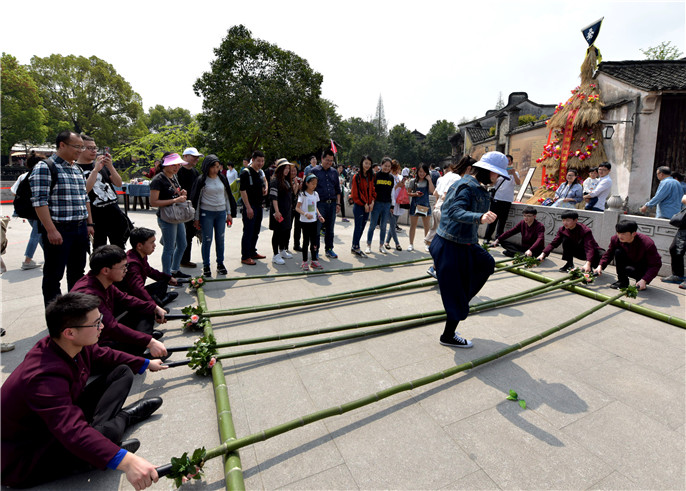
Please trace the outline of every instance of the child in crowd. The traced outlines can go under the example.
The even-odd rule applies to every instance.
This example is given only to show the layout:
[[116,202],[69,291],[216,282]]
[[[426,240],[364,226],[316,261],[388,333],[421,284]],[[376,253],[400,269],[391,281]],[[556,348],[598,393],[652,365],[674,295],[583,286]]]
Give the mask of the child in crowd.
[[[310,267],[313,269],[323,269],[318,260],[318,252],[320,240],[317,231],[317,219],[324,224],[324,218],[319,212],[317,206],[319,199],[319,194],[315,191],[318,183],[317,177],[313,174],[308,174],[305,179],[303,190],[299,193],[296,208],[296,212],[300,215],[300,219],[303,238],[302,250],[303,260],[302,267],[303,271],[308,271]],[[311,254],[311,262],[308,267],[308,244]]]

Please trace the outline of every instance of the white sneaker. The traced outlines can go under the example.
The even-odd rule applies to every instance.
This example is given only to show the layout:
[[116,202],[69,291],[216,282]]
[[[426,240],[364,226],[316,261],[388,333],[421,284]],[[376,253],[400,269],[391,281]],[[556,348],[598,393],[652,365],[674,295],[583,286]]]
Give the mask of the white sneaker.
[[21,266],[21,270],[27,270],[34,269],[40,267],[40,265],[36,263],[32,258],[28,263],[24,262],[22,262]]
[[272,262],[276,264],[282,265],[286,263],[285,262],[281,255],[277,254],[275,255],[274,256]]
[[379,251],[380,253],[385,255],[386,253],[387,255],[387,252],[383,245],[379,247]]
[[285,259],[292,259],[293,257],[293,255],[289,250],[285,249],[286,250],[281,250],[280,253],[281,257]]
[[364,252],[366,254],[371,254],[371,250],[370,246],[367,246],[367,247]]
[[425,251],[428,252],[430,251],[430,246],[427,244],[425,244]]
[[409,245],[407,250],[409,251],[413,251],[414,249],[413,245],[411,244]]

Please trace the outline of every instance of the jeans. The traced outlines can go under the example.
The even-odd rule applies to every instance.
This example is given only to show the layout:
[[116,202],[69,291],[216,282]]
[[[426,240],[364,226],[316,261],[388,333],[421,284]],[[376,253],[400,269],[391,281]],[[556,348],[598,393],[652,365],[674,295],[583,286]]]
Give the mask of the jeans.
[[252,219],[248,218],[245,208],[241,212],[243,224],[243,233],[241,243],[241,259],[243,260],[251,258],[257,253],[256,246],[259,236],[263,214],[263,209],[261,205],[259,206],[252,207],[254,214]]
[[39,220],[28,220],[32,228],[31,234],[25,250],[25,257],[32,259],[37,247],[40,243],[41,247],[43,247],[41,240],[41,234],[39,230]]
[[358,205],[356,202],[353,206],[354,225],[354,229],[352,241],[352,247],[356,249],[360,249],[360,240],[364,230],[367,221],[369,216],[369,213],[365,211],[365,207]]
[[394,214],[391,209],[389,213],[389,228],[385,239],[385,243],[390,244],[390,240],[393,239],[397,247],[400,245],[398,237],[396,228],[397,226],[398,216]]
[[202,245],[201,250],[202,252],[203,266],[210,267],[210,252],[213,239],[213,231],[216,242],[215,249],[217,263],[223,263],[224,259],[225,237],[225,233],[227,214],[226,210],[220,211],[211,211],[201,209],[199,218],[202,236]]
[[166,222],[157,217],[158,225],[162,233],[163,249],[161,260],[162,260],[162,269],[164,273],[169,274],[173,271],[179,271],[182,257],[186,248],[186,242],[185,223],[174,224]]
[[326,229],[325,234],[325,250],[333,250],[334,234],[334,228],[336,216],[336,201],[335,199],[328,203],[321,201],[317,203],[318,210],[324,219],[324,223],[318,222],[318,233],[320,233],[323,225]]
[[41,225],[40,229],[42,240],[45,260],[43,271],[42,289],[45,306],[61,294],[60,284],[66,269],[68,290],[72,289],[74,285],[84,274],[87,256],[90,244],[85,220],[70,222],[53,222],[62,237],[63,242],[59,245],[54,245],[49,242],[47,233]]
[[377,201],[374,205],[371,215],[367,236],[367,243],[371,244],[374,232],[377,222],[380,222],[380,232],[379,241],[381,245],[383,245],[386,232],[386,228],[390,212],[390,202],[381,202]]

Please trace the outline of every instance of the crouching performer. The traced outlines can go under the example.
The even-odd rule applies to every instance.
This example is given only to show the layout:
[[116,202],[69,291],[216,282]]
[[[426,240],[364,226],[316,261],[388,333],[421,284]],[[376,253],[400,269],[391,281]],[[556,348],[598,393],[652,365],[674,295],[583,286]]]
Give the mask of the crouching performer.
[[[135,439],[122,441],[125,429],[146,419],[162,405],[162,398],[147,398],[122,409],[132,384],[134,373],[142,374],[145,370],[157,371],[165,368],[160,360],[149,360],[97,345],[103,326],[98,297],[81,293],[69,293],[54,300],[45,310],[49,335],[41,340],[29,351],[24,360],[7,379],[1,390],[1,484],[16,487],[28,487],[94,468],[122,470],[135,489],[142,489],[159,480],[155,467],[144,459],[133,454],[141,444]],[[92,370],[96,370],[102,375],[86,385]]]

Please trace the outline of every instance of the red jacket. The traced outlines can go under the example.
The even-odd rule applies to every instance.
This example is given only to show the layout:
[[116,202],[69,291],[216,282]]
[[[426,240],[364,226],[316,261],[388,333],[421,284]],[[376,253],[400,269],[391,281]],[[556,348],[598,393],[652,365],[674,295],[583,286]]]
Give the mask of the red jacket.
[[111,345],[115,342],[130,344],[143,347],[148,345],[152,337],[148,335],[130,328],[120,323],[116,319],[115,312],[134,311],[154,315],[157,305],[151,300],[143,300],[121,292],[116,286],[112,285],[106,289],[98,279],[91,271],[79,280],[70,291],[80,292],[97,296],[101,300],[99,309],[103,317],[104,327],[100,336],[99,344],[105,346]]
[[376,200],[376,194],[373,177],[370,179],[363,178],[358,172],[352,179],[352,186],[350,195],[354,202],[360,206],[370,204]]
[[72,360],[49,336],[40,340],[27,354],[24,360],[10,375],[1,387],[1,477],[3,485],[18,486],[28,486],[49,480],[59,475],[59,469],[54,469],[61,452],[68,452],[80,459],[100,469],[105,469],[107,464],[121,448],[90,426],[77,402],[83,391],[92,370],[110,369],[122,364],[128,365],[135,374],[141,371],[145,359],[97,345],[87,346]]
[[626,253],[626,255],[631,264],[638,268],[645,267],[646,271],[642,278],[648,284],[657,276],[662,265],[662,260],[653,240],[649,237],[641,233],[637,233],[634,239],[631,243],[621,243],[617,235],[612,237],[608,249],[602,257],[600,263],[600,265],[604,270],[614,257],[617,250],[621,247]]
[[148,262],[147,257],[141,257],[137,251],[132,249],[127,252],[127,263],[128,269],[124,280],[116,285],[121,291],[139,299],[151,302],[155,302],[145,288],[145,284],[148,277],[152,278],[158,281],[170,282],[171,276],[157,270],[151,267]]

